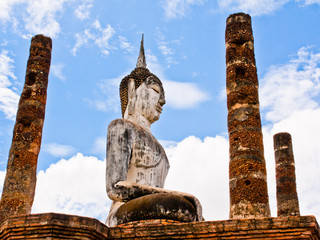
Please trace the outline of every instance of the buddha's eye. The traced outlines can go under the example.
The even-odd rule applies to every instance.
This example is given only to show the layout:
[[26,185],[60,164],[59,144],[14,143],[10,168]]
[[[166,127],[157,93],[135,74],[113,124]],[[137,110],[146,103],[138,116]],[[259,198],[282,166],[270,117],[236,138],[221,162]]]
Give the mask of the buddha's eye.
[[151,85],[151,90],[152,88],[155,92],[160,93],[160,87],[157,85]]

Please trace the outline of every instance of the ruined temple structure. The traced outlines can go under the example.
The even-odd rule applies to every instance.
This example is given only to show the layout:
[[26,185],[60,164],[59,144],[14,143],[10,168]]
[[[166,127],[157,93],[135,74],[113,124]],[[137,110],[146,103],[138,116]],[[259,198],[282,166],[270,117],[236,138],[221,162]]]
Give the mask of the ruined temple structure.
[[[46,98],[46,91],[50,62],[51,40],[41,35],[36,36],[32,39],[26,77],[26,82],[21,96],[13,138],[12,146],[10,150],[6,178],[0,206],[0,240],[27,239],[93,239],[97,240],[120,239],[241,239],[251,240],[268,239],[286,240],[299,239],[320,240],[320,229],[315,216],[300,216],[298,199],[296,190],[295,171],[291,136],[287,133],[279,133],[274,136],[274,145],[276,168],[278,217],[270,217],[265,163],[262,137],[258,95],[258,80],[254,54],[253,35],[250,16],[243,13],[229,15],[226,25],[226,53],[228,124],[230,147],[230,166],[229,170],[230,190],[230,219],[218,221],[201,221],[182,222],[178,219],[160,219],[132,220],[109,227],[98,220],[86,217],[54,213],[30,214],[34,193],[37,159],[40,148]],[[136,68],[146,68],[145,55],[141,52]],[[128,102],[130,106],[130,97],[128,92]],[[126,115],[125,107],[122,114]]]
[[276,171],[277,201],[277,216],[300,216],[299,204],[296,187],[295,168],[294,158],[293,154],[291,134],[283,132],[278,134],[274,135],[274,142],[275,164]]
[[23,214],[30,214],[35,192],[38,154],[40,150],[45,112],[49,71],[50,67],[52,43],[51,39],[42,35],[37,35],[31,39],[30,55],[28,60],[24,87],[20,99],[17,113],[16,122],[14,127],[12,143],[8,158],[7,171],[0,203],[0,222],[9,216]]
[[268,197],[266,166],[264,158],[264,150],[259,107],[258,88],[258,79],[254,53],[253,36],[251,24],[251,18],[248,14],[231,14],[227,19],[226,33],[225,38],[226,44],[227,100],[228,114],[229,150],[230,161],[229,165],[230,205],[230,218],[235,219],[264,217],[269,217],[270,213]]

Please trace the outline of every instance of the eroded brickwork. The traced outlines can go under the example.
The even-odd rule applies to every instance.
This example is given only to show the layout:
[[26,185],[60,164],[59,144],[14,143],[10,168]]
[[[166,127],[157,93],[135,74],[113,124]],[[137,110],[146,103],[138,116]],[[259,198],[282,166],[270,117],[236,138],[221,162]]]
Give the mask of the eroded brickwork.
[[217,239],[232,240],[236,239],[257,240],[265,239],[266,240],[285,240],[300,239],[320,240],[319,226],[314,216],[298,216],[271,218],[232,220],[185,223],[180,223],[170,220],[161,219],[138,221],[120,225],[116,227],[110,228],[95,219],[84,217],[51,213],[22,216],[15,216],[10,218],[0,226],[0,239],[4,240],[23,239],[98,239],[102,240],[115,239]]
[[113,238],[108,238],[108,227],[97,220],[92,218],[71,215],[52,213],[47,213],[43,214],[36,214],[21,216],[15,216],[8,219],[0,225],[0,239],[3,240],[28,239],[44,239],[48,240],[59,239],[104,240]]
[[274,146],[275,160],[276,178],[277,200],[277,212],[278,216],[300,216],[299,204],[296,187],[295,167],[291,135],[288,133],[284,132],[274,135]]
[[229,162],[230,207],[230,219],[247,218],[266,217],[270,216],[267,186],[266,167],[264,157],[263,138],[261,128],[261,123],[259,107],[257,70],[256,70],[251,22],[251,18],[248,14],[240,13],[230,15],[227,19],[225,38],[226,43],[227,89],[228,123],[230,163]]
[[31,41],[30,54],[27,65],[25,82],[19,103],[16,120],[13,133],[13,138],[8,160],[7,170],[0,205],[0,222],[9,216],[30,213],[35,194],[37,162],[41,144],[43,123],[44,123],[46,101],[47,95],[48,76],[50,67],[52,43],[51,39],[42,35],[36,35]]
[[259,240],[263,239],[267,240],[276,240],[309,239],[316,240],[320,239],[318,224],[313,216],[306,216],[302,217],[293,217],[271,218],[249,219],[218,221],[212,221],[188,223],[174,223],[167,220],[153,220],[133,222],[109,229],[109,237],[113,239],[216,239],[230,240],[236,239]]

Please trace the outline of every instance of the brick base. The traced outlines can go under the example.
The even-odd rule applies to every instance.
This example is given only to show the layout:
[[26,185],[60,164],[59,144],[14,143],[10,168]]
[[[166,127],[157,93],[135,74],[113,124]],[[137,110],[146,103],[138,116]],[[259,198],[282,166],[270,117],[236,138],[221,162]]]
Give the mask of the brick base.
[[31,239],[90,239],[103,240],[108,239],[108,228],[98,220],[91,218],[62,214],[50,213],[43,214],[35,214],[23,216],[19,216],[11,217],[0,226],[0,240]]
[[70,215],[51,213],[37,214],[23,216],[18,216],[10,218],[0,226],[0,239],[4,240],[21,239],[99,239],[103,240],[112,239],[227,239],[248,239],[252,240],[265,239],[305,239],[320,240],[320,235],[319,226],[314,216],[302,216],[271,218],[251,219],[199,222],[193,223],[179,223],[175,221],[167,220],[154,220],[140,221],[123,224],[117,227],[109,228],[98,220],[90,218]]

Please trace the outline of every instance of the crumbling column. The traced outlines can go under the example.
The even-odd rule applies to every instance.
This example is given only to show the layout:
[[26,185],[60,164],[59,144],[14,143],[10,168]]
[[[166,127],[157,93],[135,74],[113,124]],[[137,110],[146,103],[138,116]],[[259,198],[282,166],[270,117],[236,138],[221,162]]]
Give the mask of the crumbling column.
[[295,167],[294,158],[292,147],[292,143],[291,134],[284,132],[274,135],[274,142],[275,164],[276,173],[277,205],[277,216],[300,216],[299,204],[296,187]]
[[226,43],[227,89],[228,123],[229,141],[229,152],[230,156],[229,169],[230,203],[230,219],[266,217],[270,217],[270,213],[267,186],[266,166],[264,156],[263,140],[259,107],[257,70],[256,70],[251,22],[251,18],[248,14],[240,13],[230,15],[227,19],[225,38]]
[[31,39],[30,55],[28,60],[24,87],[20,99],[14,128],[11,148],[9,153],[6,176],[0,203],[0,222],[13,215],[30,214],[34,198],[36,183],[37,160],[41,144],[43,124],[44,122],[47,93],[48,77],[50,67],[52,43],[51,39],[42,35],[36,35]]

